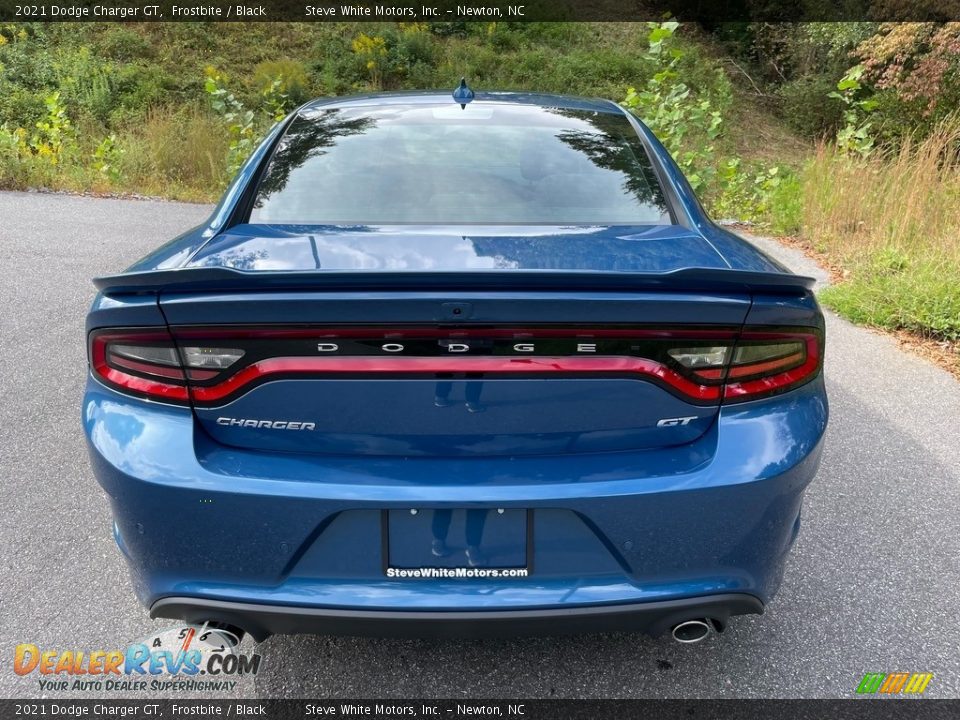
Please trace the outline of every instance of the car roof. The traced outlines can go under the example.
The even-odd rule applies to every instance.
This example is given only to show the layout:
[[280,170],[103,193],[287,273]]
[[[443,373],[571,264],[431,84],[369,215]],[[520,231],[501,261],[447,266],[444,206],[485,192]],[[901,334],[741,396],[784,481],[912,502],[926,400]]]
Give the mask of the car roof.
[[[472,102],[487,102],[580,110],[617,114],[625,112],[611,100],[556,94],[517,92],[478,92]],[[438,91],[400,92],[380,93],[315,99],[301,107],[301,111],[329,108],[340,108],[372,106],[453,103],[452,91]]]

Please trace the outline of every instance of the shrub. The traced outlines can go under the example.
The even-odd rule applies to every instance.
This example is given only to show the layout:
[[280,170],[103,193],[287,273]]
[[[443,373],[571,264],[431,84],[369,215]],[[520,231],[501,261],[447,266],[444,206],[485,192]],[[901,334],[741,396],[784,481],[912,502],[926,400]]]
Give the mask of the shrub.
[[376,35],[368,35],[364,32],[360,32],[352,41],[351,48],[359,63],[366,71],[371,82],[376,88],[382,88],[383,72],[383,67],[387,56],[386,39]]
[[0,173],[4,183],[13,187],[20,187],[36,185],[47,186],[56,182],[56,178],[64,173],[64,167],[75,161],[77,148],[74,128],[58,93],[54,92],[44,98],[45,112],[31,130],[21,127],[13,127],[6,123],[0,126],[0,161],[5,166]]
[[642,56],[627,54],[611,49],[583,49],[560,53],[549,61],[553,68],[547,89],[554,92],[579,94],[593,96],[621,97],[627,87],[651,75],[650,69]]
[[778,88],[777,94],[782,103],[781,108],[782,116],[790,126],[807,137],[818,139],[835,134],[842,121],[842,111],[840,105],[834,102],[825,102],[825,98],[837,87],[835,81],[825,76],[800,77],[785,83]]
[[102,140],[92,154],[93,168],[107,179],[114,185],[119,183],[122,177],[121,161],[124,151],[116,142],[116,135],[111,134]]
[[836,146],[842,152],[858,154],[865,157],[873,151],[874,143],[872,132],[873,123],[868,119],[870,114],[876,107],[876,100],[869,97],[865,98],[860,95],[862,85],[860,81],[865,71],[864,65],[857,65],[849,70],[845,76],[837,83],[837,91],[829,93],[828,97],[838,99],[843,105],[843,125],[838,129],[836,137]]
[[0,184],[4,187],[21,187],[21,176],[24,169],[20,149],[23,139],[22,130],[14,129],[5,124],[0,126]]
[[30,91],[43,91],[51,89],[56,83],[56,75],[53,62],[53,55],[44,35],[35,35],[32,27],[1,26],[0,36],[7,40],[0,47],[0,64],[3,68],[4,80]]
[[178,80],[162,69],[138,64],[127,64],[115,68],[111,78],[115,96],[114,107],[107,119],[107,124],[117,128],[122,127],[121,118],[128,118],[143,114],[151,108],[168,103],[177,93],[196,98],[202,95],[202,84],[193,78],[186,80]]
[[431,65],[435,60],[435,51],[434,40],[426,25],[422,23],[400,23],[399,32],[395,33],[395,43],[394,60],[395,64],[402,68],[407,72],[418,64]]
[[795,235],[801,231],[803,220],[803,190],[800,176],[796,172],[788,171],[782,174],[780,183],[771,189],[766,214],[768,224],[774,233],[782,235]]
[[309,88],[310,84],[306,68],[300,61],[285,59],[262,61],[256,65],[253,75],[253,85],[261,93],[281,93],[286,96],[292,105],[299,105],[309,99],[310,92]]
[[153,57],[153,47],[147,39],[138,33],[119,24],[110,28],[99,43],[99,47],[102,55],[119,61],[128,62]]
[[212,108],[223,120],[230,138],[227,156],[227,175],[231,177],[238,171],[255,147],[258,138],[255,126],[255,113],[248,109],[225,86],[225,78],[213,68],[207,68],[205,89],[210,98]]
[[714,141],[721,135],[722,113],[713,107],[709,99],[695,94],[693,90],[682,78],[678,68],[685,53],[672,41],[679,22],[648,23],[646,60],[657,69],[642,89],[629,88],[623,105],[638,115],[670,152],[683,171],[694,190],[703,189],[710,184],[714,171]]
[[56,78],[56,85],[66,104],[78,115],[89,115],[102,124],[106,123],[118,100],[114,78],[114,67],[95,55],[89,47],[83,46],[77,48],[62,47],[55,56],[54,67]]
[[718,188],[711,197],[710,210],[715,218],[755,222],[768,227],[775,232],[781,234],[796,233],[801,227],[802,196],[799,178],[793,170],[786,166],[774,165],[770,166],[756,165],[745,167],[739,158],[733,158],[721,163],[717,178]]
[[0,82],[0,117],[2,121],[13,127],[31,127],[45,112],[44,97],[40,94],[26,89],[12,83]]
[[332,35],[316,42],[309,53],[311,59],[307,67],[312,83],[320,93],[333,95],[342,94],[355,90],[368,76],[367,71],[356,60],[351,48],[350,40],[342,35]]
[[61,100],[59,92],[55,92],[45,97],[46,115],[35,124],[35,130],[31,136],[28,145],[30,150],[37,156],[47,161],[52,165],[57,165],[62,159],[64,154],[72,149],[74,141],[73,127],[64,105]]

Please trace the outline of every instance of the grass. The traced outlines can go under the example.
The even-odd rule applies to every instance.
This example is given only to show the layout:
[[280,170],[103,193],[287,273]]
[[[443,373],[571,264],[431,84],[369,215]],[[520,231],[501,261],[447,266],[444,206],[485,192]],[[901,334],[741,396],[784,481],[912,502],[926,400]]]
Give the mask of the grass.
[[228,137],[223,123],[209,113],[196,108],[181,110],[165,107],[156,107],[148,112],[141,126],[122,132],[117,141],[124,150],[120,164],[125,186],[136,188],[141,194],[163,196],[173,199],[195,201],[212,201],[219,194],[219,190],[229,179],[226,175],[223,161],[227,153]]
[[906,330],[927,338],[960,342],[960,132],[960,122],[943,124],[921,142],[906,141],[896,151],[879,151],[862,160],[840,155],[831,146],[820,146],[804,171],[802,232],[812,245],[845,271],[845,280],[821,293],[823,302],[854,322],[895,330]]

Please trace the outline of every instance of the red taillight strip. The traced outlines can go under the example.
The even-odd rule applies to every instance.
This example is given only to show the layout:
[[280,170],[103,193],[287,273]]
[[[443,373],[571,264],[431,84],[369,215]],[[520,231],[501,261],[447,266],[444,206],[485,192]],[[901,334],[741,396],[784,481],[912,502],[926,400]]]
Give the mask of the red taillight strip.
[[[344,328],[207,328],[191,327],[174,330],[176,337],[212,339],[227,338],[367,338],[378,335],[386,339],[462,337],[526,338],[553,337],[731,340],[748,344],[792,339],[804,342],[806,352],[729,368],[726,385],[720,385],[724,368],[704,368],[689,371],[708,384],[703,384],[655,360],[629,356],[501,356],[413,357],[393,356],[279,357],[260,360],[213,385],[186,387],[182,369],[148,363],[107,352],[111,343],[148,343],[171,347],[174,341],[165,329],[139,328],[95,332],[91,339],[91,367],[98,377],[119,389],[174,402],[216,403],[244,390],[256,382],[298,375],[457,375],[470,374],[547,376],[569,374],[643,377],[656,380],[692,400],[705,402],[749,400],[787,390],[812,378],[820,369],[822,336],[818,330],[785,328],[773,330],[748,329],[740,333],[732,329],[598,328],[431,328],[427,327],[385,328],[356,327]],[[195,381],[213,380],[221,371],[189,368],[186,376]],[[774,373],[765,377],[728,382],[764,373]]]
[[534,358],[478,356],[468,357],[352,357],[323,358],[299,357],[274,358],[260,361],[244,368],[231,377],[216,385],[192,388],[193,398],[199,402],[214,402],[231,395],[250,383],[273,376],[302,373],[333,374],[359,374],[382,373],[394,375],[401,374],[476,373],[544,375],[563,373],[592,373],[637,375],[657,378],[686,395],[701,401],[719,400],[721,389],[717,386],[703,386],[690,381],[664,365],[648,359],[616,356],[588,357],[538,357]]
[[187,388],[183,386],[172,385],[155,381],[121,372],[104,364],[102,367],[96,367],[98,376],[126,389],[160,398],[185,402],[189,400]]
[[728,379],[740,378],[772,371],[781,368],[786,368],[801,362],[804,358],[804,354],[802,351],[787,356],[770,360],[741,365],[734,366],[730,368],[727,374]]

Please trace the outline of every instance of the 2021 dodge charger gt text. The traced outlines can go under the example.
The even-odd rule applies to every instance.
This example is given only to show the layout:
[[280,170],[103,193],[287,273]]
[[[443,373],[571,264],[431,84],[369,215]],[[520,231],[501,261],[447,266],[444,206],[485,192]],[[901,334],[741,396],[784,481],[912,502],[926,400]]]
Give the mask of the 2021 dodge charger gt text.
[[308,103],[278,125],[247,162],[208,221],[177,238],[118,275],[96,279],[99,293],[88,316],[89,379],[81,410],[94,470],[112,505],[116,541],[129,564],[136,592],[153,616],[228,624],[262,639],[277,632],[393,635],[522,633],[633,629],[695,641],[736,614],[761,613],[780,583],[786,556],[799,530],[803,495],[818,466],[828,413],[822,373],[824,323],[807,278],[799,277],[708,219],[670,156],[647,128],[612,102],[543,95],[460,92],[368,96]]

